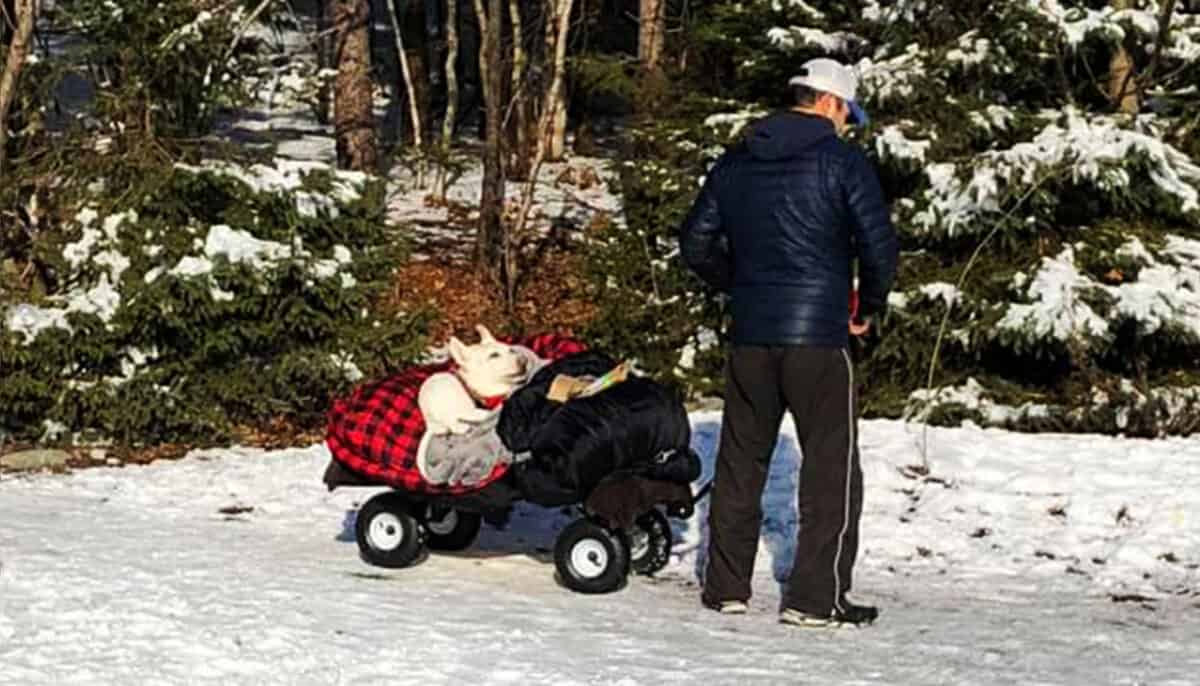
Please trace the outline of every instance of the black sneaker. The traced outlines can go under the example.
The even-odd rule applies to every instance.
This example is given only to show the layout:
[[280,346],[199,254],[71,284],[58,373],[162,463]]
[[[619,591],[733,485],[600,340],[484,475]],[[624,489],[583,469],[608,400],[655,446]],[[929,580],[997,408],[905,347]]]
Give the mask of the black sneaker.
[[784,608],[780,613],[779,622],[795,626],[818,628],[823,627],[864,626],[874,622],[879,614],[878,607],[857,605],[843,599],[841,603],[841,609],[836,609],[826,615],[810,613],[792,608]]

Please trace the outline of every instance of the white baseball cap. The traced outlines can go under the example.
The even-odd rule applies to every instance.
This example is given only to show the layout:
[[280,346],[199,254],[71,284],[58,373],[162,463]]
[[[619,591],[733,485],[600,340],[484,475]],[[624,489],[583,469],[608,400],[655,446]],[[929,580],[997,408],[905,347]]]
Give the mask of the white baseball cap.
[[850,110],[850,122],[861,126],[868,122],[868,117],[856,100],[859,78],[853,69],[829,58],[817,58],[804,63],[801,68],[800,73],[790,78],[788,86],[805,86],[817,91],[829,93],[838,97],[846,102]]

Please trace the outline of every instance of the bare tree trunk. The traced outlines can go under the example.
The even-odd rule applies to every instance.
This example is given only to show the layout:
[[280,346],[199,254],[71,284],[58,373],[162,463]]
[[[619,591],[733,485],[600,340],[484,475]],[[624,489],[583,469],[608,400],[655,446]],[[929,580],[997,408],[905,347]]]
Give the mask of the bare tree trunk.
[[[554,22],[547,23],[555,25],[554,70],[539,119],[536,146],[529,176],[523,188],[517,216],[509,232],[512,237],[519,238],[524,231],[533,202],[537,179],[543,162],[548,158],[553,159],[556,134],[565,133],[565,109],[562,105],[562,88],[565,66],[565,57],[570,17],[574,0],[554,0]],[[516,240],[510,240],[506,246],[505,257],[511,277],[507,295],[510,303],[515,302],[518,247]],[[561,157],[561,147],[558,152]]]
[[[333,57],[335,39],[332,34],[334,6],[334,0],[318,0],[319,7],[317,49],[318,66],[320,70],[337,68]],[[333,117],[333,104],[332,85],[327,81],[323,79],[319,90],[316,116],[319,123],[325,125],[331,122]]]
[[454,129],[455,121],[457,115],[458,93],[458,83],[456,66],[459,45],[457,23],[457,0],[447,0],[446,32],[447,48],[447,54],[445,66],[447,89],[447,99],[445,116],[442,128],[442,146],[448,150]]
[[[548,62],[550,56],[554,54],[557,25],[555,19],[556,0],[543,0],[544,4],[543,13],[544,44],[542,54],[543,66]],[[546,88],[545,84],[542,84],[543,92]]]
[[426,64],[426,51],[418,46],[406,47],[407,58],[412,76],[412,88],[419,120],[423,123],[422,136],[422,141],[428,144],[430,136],[429,124],[431,120],[431,84],[429,78],[430,71]]
[[1160,10],[1158,31],[1154,44],[1154,52],[1151,58],[1149,66],[1140,80],[1139,78],[1138,90],[1139,96],[1143,97],[1147,89],[1153,88],[1156,73],[1160,65],[1163,51],[1170,40],[1171,22],[1177,0],[1163,0]]
[[338,165],[342,168],[374,172],[378,163],[378,155],[374,123],[369,44],[369,0],[334,0],[335,47],[334,58],[337,65],[334,94],[335,113],[334,120]]
[[[1108,92],[1110,101],[1122,112],[1129,114],[1137,114],[1140,109],[1140,101],[1135,79],[1136,73],[1133,59],[1123,44],[1118,46],[1110,61]],[[1113,0],[1113,7],[1118,10],[1130,9],[1131,0]]]
[[27,58],[37,10],[37,0],[15,0],[12,6],[16,26],[14,31],[3,71],[0,75],[0,175],[4,175],[7,161],[8,121],[11,106],[16,94],[16,85]]
[[[403,45],[402,24],[394,2],[389,2],[391,11],[389,13],[393,30],[397,53],[409,106],[409,110],[413,132],[413,143],[419,149],[423,147],[423,127],[418,105],[418,99],[409,65],[409,61]],[[420,178],[417,185],[421,185]]]
[[488,28],[487,23],[487,13],[482,0],[472,0],[480,35],[480,43],[478,55],[478,65],[480,73],[481,90],[486,92],[489,82],[489,71],[487,41]]
[[426,143],[421,138],[421,114],[416,104],[416,91],[413,87],[413,72],[408,67],[408,56],[404,51],[404,33],[401,29],[400,17],[396,12],[396,2],[389,2],[391,12],[388,13],[391,18],[391,31],[396,39],[396,55],[400,63],[400,72],[404,79],[404,91],[408,96],[408,113],[413,122],[413,144],[419,148]]
[[538,144],[547,147],[539,155],[550,161],[562,160],[565,152],[566,114],[565,93],[563,87],[568,36],[574,0],[553,0],[554,4],[555,33],[553,71],[551,83],[546,96],[542,114],[544,119],[540,126],[539,137],[544,140]]
[[457,22],[457,0],[447,0],[446,29],[447,55],[445,64],[446,80],[446,104],[439,146],[439,156],[435,174],[435,195],[441,202],[445,203],[447,194],[449,153],[457,116],[458,92],[457,62],[459,42]]
[[1133,60],[1124,46],[1120,46],[1110,61],[1110,66],[1108,90],[1110,101],[1122,112],[1129,114],[1136,114],[1140,109],[1139,99],[1135,82],[1135,66]]
[[486,111],[486,136],[484,156],[484,175],[481,192],[480,217],[476,247],[476,263],[501,288],[507,285],[509,275],[505,273],[504,251],[506,240],[503,218],[505,183],[503,157],[502,92],[501,46],[504,0],[489,0],[489,6],[485,14],[482,0],[475,0],[475,9],[479,17],[483,47],[480,53]]
[[666,26],[665,0],[640,0],[638,57],[644,71],[653,73],[659,71],[661,67],[660,63],[664,45]]
[[548,137],[548,147],[545,158],[549,161],[561,161],[565,155],[565,149],[567,126],[566,90],[560,89],[555,96],[553,104],[553,116]]
[[520,11],[520,0],[508,0],[509,13],[511,20],[513,37],[512,100],[509,105],[510,111],[515,115],[509,127],[512,135],[509,169],[510,178],[523,180],[528,177],[532,155],[532,143],[537,131],[531,128],[534,124],[532,112],[529,106],[531,89],[527,68],[529,61],[528,53],[525,47],[525,30]]

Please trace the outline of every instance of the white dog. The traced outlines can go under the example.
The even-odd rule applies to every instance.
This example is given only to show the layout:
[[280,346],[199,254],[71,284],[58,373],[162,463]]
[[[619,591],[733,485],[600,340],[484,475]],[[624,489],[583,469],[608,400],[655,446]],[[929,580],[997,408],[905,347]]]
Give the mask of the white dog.
[[426,422],[426,435],[461,434],[492,416],[498,410],[479,407],[491,400],[505,398],[519,386],[525,383],[544,362],[530,349],[497,341],[485,326],[476,326],[481,338],[480,344],[466,345],[453,336],[449,343],[450,354],[457,367],[455,371],[432,374],[421,386],[418,397],[418,405]]

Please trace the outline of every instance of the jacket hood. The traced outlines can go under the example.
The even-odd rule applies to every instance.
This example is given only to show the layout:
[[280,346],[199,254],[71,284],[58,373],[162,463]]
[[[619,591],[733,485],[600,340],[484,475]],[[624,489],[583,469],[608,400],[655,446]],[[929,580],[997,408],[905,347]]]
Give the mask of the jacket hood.
[[815,144],[827,138],[837,136],[832,122],[822,117],[789,111],[784,111],[769,116],[753,125],[745,141],[750,152],[756,159],[767,160],[777,160],[795,157]]

